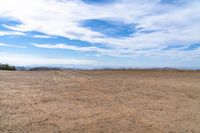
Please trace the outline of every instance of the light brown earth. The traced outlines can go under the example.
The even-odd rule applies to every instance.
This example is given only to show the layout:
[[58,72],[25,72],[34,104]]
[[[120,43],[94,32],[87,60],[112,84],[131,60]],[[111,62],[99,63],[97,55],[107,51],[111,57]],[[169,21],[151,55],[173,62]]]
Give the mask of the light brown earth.
[[30,71],[22,72],[18,71],[14,72],[0,71],[0,133],[59,133],[115,133],[200,133],[200,72],[193,71]]

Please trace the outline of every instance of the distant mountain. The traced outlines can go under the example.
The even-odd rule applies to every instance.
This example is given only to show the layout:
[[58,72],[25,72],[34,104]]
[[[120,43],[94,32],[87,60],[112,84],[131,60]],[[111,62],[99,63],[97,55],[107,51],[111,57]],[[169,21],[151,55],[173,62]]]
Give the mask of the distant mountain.
[[24,67],[16,67],[16,70],[19,71],[26,71],[28,69]]
[[46,71],[59,70],[63,70],[59,68],[45,67],[36,67],[34,68],[30,68],[29,71]]
[[151,70],[181,70],[179,69],[167,67],[164,67],[162,68],[151,68]]

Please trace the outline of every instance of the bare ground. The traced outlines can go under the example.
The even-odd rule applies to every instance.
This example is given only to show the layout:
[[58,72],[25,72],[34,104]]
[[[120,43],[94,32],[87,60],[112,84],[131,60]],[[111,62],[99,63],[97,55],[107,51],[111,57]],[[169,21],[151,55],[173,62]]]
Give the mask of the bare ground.
[[0,133],[28,133],[66,133],[70,132],[79,133],[88,133],[92,132],[97,133],[178,133],[200,133],[200,72],[184,71],[50,71],[14,72],[0,71]]

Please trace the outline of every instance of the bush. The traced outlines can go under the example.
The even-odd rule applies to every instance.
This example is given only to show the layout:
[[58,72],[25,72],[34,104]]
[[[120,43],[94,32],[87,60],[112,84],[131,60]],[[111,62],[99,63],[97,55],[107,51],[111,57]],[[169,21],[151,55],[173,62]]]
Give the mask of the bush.
[[15,66],[11,66],[7,64],[0,64],[0,70],[12,70],[12,71],[16,70],[16,67]]

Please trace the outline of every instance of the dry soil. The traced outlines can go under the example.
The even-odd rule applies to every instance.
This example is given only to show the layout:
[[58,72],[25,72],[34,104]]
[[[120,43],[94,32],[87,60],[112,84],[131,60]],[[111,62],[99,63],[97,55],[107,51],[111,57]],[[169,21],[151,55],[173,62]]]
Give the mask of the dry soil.
[[75,133],[161,133],[200,133],[200,72],[194,71],[23,71],[10,72],[6,71],[0,71],[0,132],[3,133]]

